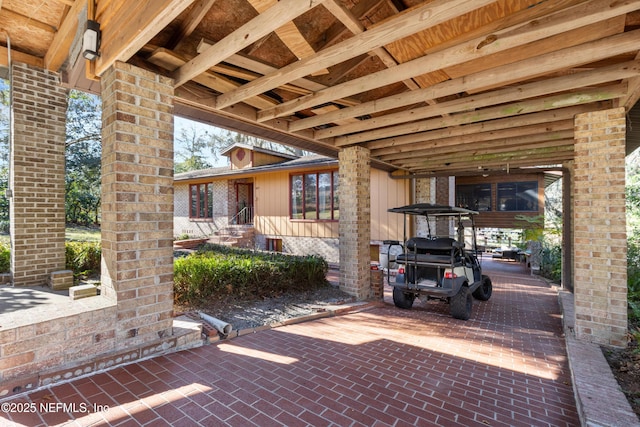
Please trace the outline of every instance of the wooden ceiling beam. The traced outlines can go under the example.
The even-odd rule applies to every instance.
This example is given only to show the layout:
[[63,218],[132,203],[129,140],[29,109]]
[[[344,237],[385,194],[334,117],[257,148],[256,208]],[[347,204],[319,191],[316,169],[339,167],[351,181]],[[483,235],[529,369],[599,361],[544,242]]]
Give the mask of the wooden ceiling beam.
[[533,166],[543,164],[548,164],[548,162],[558,163],[573,159],[574,155],[573,139],[565,141],[565,145],[561,145],[551,148],[537,148],[517,150],[511,150],[508,152],[475,156],[471,155],[467,156],[461,153],[457,156],[444,159],[431,159],[427,161],[418,161],[396,162],[393,164],[400,168],[415,169],[430,171],[452,171],[457,169],[464,170],[482,169],[487,167],[506,166],[514,167],[521,166]]
[[101,54],[95,62],[95,73],[99,76],[116,61],[126,62],[141,49],[159,32],[169,24],[195,0],[140,0],[135,2],[127,1],[123,2],[117,9],[109,10],[112,12],[108,20],[108,25],[100,21],[102,34],[102,45]]
[[[12,61],[20,62],[40,68],[44,68],[44,62],[43,58],[39,58],[35,56],[27,54],[13,50],[11,50],[10,54]],[[9,67],[8,61],[9,53],[7,48],[3,46],[0,46],[0,66],[5,67]]]
[[[519,138],[533,135],[551,133],[569,130],[573,131],[574,127],[574,120],[573,118],[549,123],[548,122],[537,124],[496,130],[463,135],[459,135],[437,138],[431,138],[430,140],[388,147],[370,151],[372,156],[388,160],[393,160],[395,156],[400,156],[404,153],[419,153],[424,150],[427,155],[429,150],[435,150],[460,145],[470,144],[469,146],[475,149],[477,144],[481,144],[488,141],[491,143],[498,140],[506,140],[512,138]],[[436,133],[439,131],[435,131],[431,133]]]
[[[175,86],[180,86],[215,65],[219,63],[265,36],[273,32],[278,28],[327,0],[282,0],[273,6],[210,47],[174,72],[173,77],[175,81]],[[247,97],[248,98],[260,94],[256,93]]]
[[445,159],[450,157],[454,159],[462,155],[472,154],[476,156],[494,153],[499,153],[510,152],[516,149],[521,149],[522,147],[531,148],[553,147],[566,144],[565,141],[573,139],[574,135],[574,128],[562,130],[504,138],[496,138],[487,140],[483,142],[461,142],[449,141],[449,145],[443,146],[436,146],[425,149],[417,149],[410,152],[404,152],[390,155],[378,156],[374,156],[378,159],[388,162],[402,161],[409,159],[418,159],[422,158],[439,159]]
[[[240,54],[235,54],[225,60],[225,62],[234,66],[248,70],[254,73],[258,76],[245,80],[253,80],[259,77],[276,71],[277,68],[263,63],[256,60]],[[305,78],[301,78],[279,87],[293,93],[306,94],[326,88],[327,86]],[[359,104],[359,101],[352,99],[340,99],[335,101],[336,104],[346,106],[353,106]],[[207,49],[212,43],[202,39],[196,52],[200,53]],[[226,74],[222,70],[223,65],[217,65],[211,68],[218,71],[222,74]]]
[[[315,51],[292,20],[273,30],[276,35],[298,59],[304,58],[315,54]],[[279,0],[247,0],[259,14],[266,12],[267,9],[276,5]],[[329,71],[326,68],[318,71],[313,75],[328,74]]]
[[[333,86],[319,92],[283,103],[269,110],[259,112],[259,120],[265,120],[276,117],[281,117],[306,108],[328,102],[334,99],[349,96],[391,84],[405,79],[494,54],[528,44],[550,36],[567,32],[567,31],[607,20],[626,13],[634,7],[640,7],[640,0],[635,0],[633,7],[628,5],[610,5],[610,1],[598,0],[590,8],[582,4],[524,24],[517,24],[490,35],[484,35],[461,44],[437,51],[389,69]],[[631,51],[638,46],[629,42]],[[423,99],[434,99],[434,97],[423,97]]]
[[[495,105],[509,103],[576,89],[583,87],[593,86],[635,76],[640,76],[640,61],[633,61],[621,64],[550,79],[543,82],[535,82],[444,102],[432,106],[422,107],[376,117],[351,124],[336,126],[316,131],[317,139],[324,139],[384,127],[437,116],[478,109]],[[497,75],[495,79],[499,80],[501,76]]]
[[605,87],[589,88],[574,92],[534,99],[497,106],[475,111],[456,114],[446,118],[432,119],[382,128],[350,135],[342,136],[334,139],[335,146],[342,146],[351,145],[383,138],[418,132],[451,126],[455,126],[508,117],[535,112],[591,103],[606,100],[612,100],[624,96],[627,90],[627,84],[618,84]]
[[[230,80],[219,74],[209,71],[195,77],[193,81],[218,92],[224,92],[237,87],[241,84]],[[186,59],[171,51],[163,48],[159,48],[148,57],[148,61],[169,71],[173,71],[186,63]],[[245,103],[256,108],[263,108],[269,105],[276,105],[276,101],[265,96],[261,95],[256,97],[245,100]]]
[[435,140],[455,137],[460,138],[472,137],[476,134],[482,134],[510,129],[514,129],[548,123],[555,123],[566,120],[573,121],[574,115],[608,107],[601,104],[592,105],[588,104],[528,114],[478,123],[431,130],[389,138],[379,139],[362,145],[379,154],[387,154],[396,150],[402,150],[402,146],[407,144],[424,143]]
[[[363,33],[366,29],[356,17],[351,14],[351,12],[336,0],[330,0],[323,5],[354,35]],[[398,65],[398,61],[383,47],[379,47],[370,52],[379,58],[388,69]],[[419,89],[419,86],[411,79],[406,79],[402,82],[411,90]]]
[[[423,99],[435,99],[462,93],[475,92],[483,88],[491,87],[506,81],[510,82],[527,80],[545,73],[550,73],[580,65],[587,61],[603,59],[609,56],[611,51],[615,56],[620,50],[626,52],[640,35],[640,33],[633,36],[621,35],[599,41],[595,41],[582,45],[570,47],[510,64],[501,66],[439,83],[427,88],[397,96],[392,96],[365,103],[349,108],[345,108],[332,113],[306,118],[291,123],[291,130],[295,131],[332,123],[336,120],[343,120],[350,117],[357,117],[376,114],[385,111],[420,103]],[[591,26],[586,27],[590,34],[596,33]],[[573,32],[568,32],[564,35],[573,39]],[[265,117],[265,112],[261,111],[258,117]],[[587,49],[586,56],[580,53],[583,49]],[[582,32],[583,28],[576,30]]]
[[214,4],[218,0],[198,0],[193,6],[184,20],[181,24],[180,27],[173,36],[166,46],[167,49],[172,50],[183,40],[192,34]]
[[219,96],[216,103],[220,109],[255,95],[266,92],[288,82],[311,74],[319,69],[326,68],[367,52],[391,42],[442,23],[470,11],[492,3],[492,0],[436,0],[425,5],[421,5],[406,11],[363,33],[354,36],[342,42],[327,48],[310,57],[305,58],[281,68],[276,72],[253,81],[233,91]]
[[87,3],[81,0],[76,0],[71,9],[60,26],[53,39],[44,57],[44,65],[46,69],[58,72],[67,58],[69,54],[73,40],[78,32],[79,18]]

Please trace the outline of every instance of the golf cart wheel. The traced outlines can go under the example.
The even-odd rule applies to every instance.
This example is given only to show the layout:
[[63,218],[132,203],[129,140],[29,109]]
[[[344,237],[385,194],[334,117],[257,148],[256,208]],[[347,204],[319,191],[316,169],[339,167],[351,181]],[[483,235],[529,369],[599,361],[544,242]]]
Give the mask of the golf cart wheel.
[[411,309],[412,306],[415,299],[415,295],[411,293],[408,293],[397,287],[394,287],[393,292],[393,300],[396,307],[403,309]]
[[467,320],[470,318],[473,302],[473,297],[468,287],[466,286],[462,286],[458,293],[450,299],[450,312],[452,316],[457,319],[463,320]]
[[492,283],[489,277],[483,274],[482,279],[482,284],[473,292],[473,296],[477,299],[481,301],[485,301],[489,300],[492,294]]

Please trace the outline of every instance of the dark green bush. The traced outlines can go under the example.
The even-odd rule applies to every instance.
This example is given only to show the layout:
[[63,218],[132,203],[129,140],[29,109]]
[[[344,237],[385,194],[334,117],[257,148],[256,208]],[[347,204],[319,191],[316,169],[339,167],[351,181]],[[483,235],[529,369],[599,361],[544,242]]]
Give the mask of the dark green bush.
[[99,273],[101,266],[101,246],[100,242],[67,241],[65,245],[66,268],[72,270],[75,274],[90,275]]
[[562,255],[561,246],[558,244],[549,244],[545,242],[543,245],[541,257],[541,269],[540,274],[544,277],[556,283],[560,283],[562,275]]
[[0,274],[5,273],[10,273],[11,263],[10,247],[0,243]]
[[213,245],[207,245],[195,254],[174,260],[174,298],[177,303],[195,305],[211,300],[240,299],[248,300],[275,296],[286,292],[312,290],[326,285],[327,262],[322,257],[310,256],[305,257],[252,251]]
[[636,323],[640,323],[640,236],[636,235],[632,235],[628,241],[628,259],[627,270],[628,292],[628,300],[630,311],[630,321]]

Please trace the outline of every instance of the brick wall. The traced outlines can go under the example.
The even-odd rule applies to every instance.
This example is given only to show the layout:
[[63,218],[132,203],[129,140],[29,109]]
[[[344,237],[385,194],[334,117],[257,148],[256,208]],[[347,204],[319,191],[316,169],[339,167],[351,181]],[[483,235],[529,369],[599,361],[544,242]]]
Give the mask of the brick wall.
[[574,267],[575,331],[578,338],[597,343],[619,346],[626,346],[627,320],[627,253],[625,203],[625,109],[619,108],[577,115],[575,119],[575,149],[574,170],[572,175],[573,201],[573,259]]
[[339,177],[340,183],[339,192],[340,208],[339,231],[340,259],[340,286],[342,290],[362,300],[371,297],[370,276],[370,219],[371,215],[370,198],[370,151],[365,148],[356,146],[342,149],[339,154]]
[[214,232],[227,226],[229,221],[227,203],[227,181],[216,181],[211,184],[213,187],[213,212],[214,218],[209,221],[194,221],[189,218],[189,184],[178,184],[174,185],[174,219],[173,232],[174,236],[179,236],[186,233],[192,237],[212,236]]
[[118,62],[103,74],[101,82],[103,107],[102,200],[102,248],[103,260],[101,280],[104,294],[117,302],[116,345],[120,348],[126,348],[172,335],[173,287],[173,249],[173,87],[171,79],[148,72],[128,64]]
[[45,284],[51,272],[63,270],[65,266],[65,130],[67,103],[67,91],[59,85],[59,78],[57,74],[23,64],[13,63],[13,116],[14,120],[13,149],[11,155],[11,178],[13,194],[10,205],[12,246],[12,266],[14,286],[29,286]]

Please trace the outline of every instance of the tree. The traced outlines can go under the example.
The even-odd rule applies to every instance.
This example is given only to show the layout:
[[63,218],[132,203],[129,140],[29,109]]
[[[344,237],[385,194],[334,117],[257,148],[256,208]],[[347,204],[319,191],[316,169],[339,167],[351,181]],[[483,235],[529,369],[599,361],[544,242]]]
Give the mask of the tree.
[[190,126],[181,128],[179,135],[175,138],[176,146],[182,147],[175,151],[175,172],[178,173],[209,168],[213,166],[206,159],[204,152],[208,150],[215,161],[218,159],[214,140],[212,135],[207,130],[199,131],[194,124]]
[[83,224],[98,224],[100,215],[99,210],[101,198],[100,194],[101,176],[101,102],[99,97],[82,92],[73,90],[69,95],[66,128],[66,221],[70,223]]

